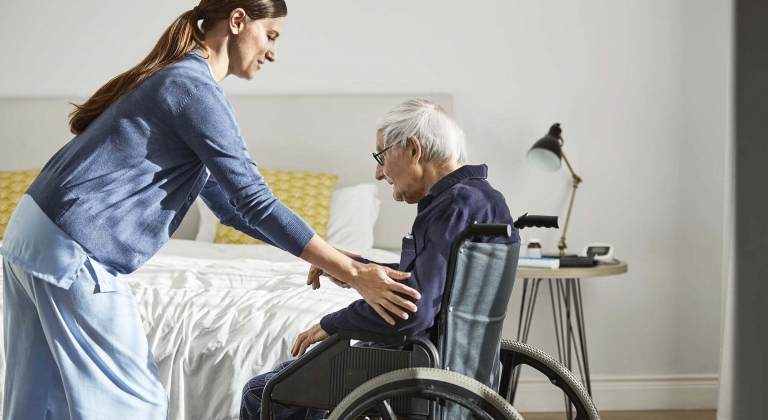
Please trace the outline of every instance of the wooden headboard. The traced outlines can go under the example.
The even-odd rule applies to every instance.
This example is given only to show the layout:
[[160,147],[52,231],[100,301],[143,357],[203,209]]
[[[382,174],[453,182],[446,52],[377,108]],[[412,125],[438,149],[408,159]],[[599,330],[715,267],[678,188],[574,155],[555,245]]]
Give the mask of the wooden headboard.
[[[329,95],[307,96],[251,96],[230,98],[252,157],[263,168],[332,173],[339,176],[337,188],[365,182],[374,182],[375,163],[371,156],[375,146],[375,130],[378,118],[392,106],[407,99],[416,97],[433,100],[452,112],[452,96],[444,94],[423,95]],[[0,139],[0,170],[22,170],[42,167],[52,155],[72,137],[68,129],[68,115],[72,108],[69,102],[80,103],[82,98],[0,99],[0,126],[4,127]],[[375,230],[375,246],[379,248],[399,249],[403,235],[408,232],[416,212],[416,206],[393,202],[391,195],[391,187],[383,182],[378,182],[381,211]],[[191,239],[195,236],[199,215],[194,205],[173,237]]]

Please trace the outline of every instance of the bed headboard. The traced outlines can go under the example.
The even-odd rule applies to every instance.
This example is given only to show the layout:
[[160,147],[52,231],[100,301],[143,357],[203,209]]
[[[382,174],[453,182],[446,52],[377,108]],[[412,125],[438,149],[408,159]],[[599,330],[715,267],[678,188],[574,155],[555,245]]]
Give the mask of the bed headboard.
[[[230,98],[252,157],[263,168],[333,173],[339,176],[337,188],[364,182],[374,182],[375,163],[369,154],[374,150],[376,125],[379,117],[390,107],[409,98],[417,97],[432,100],[452,112],[452,96],[445,94],[422,95],[328,95],[306,96],[246,96]],[[0,139],[0,170],[22,170],[42,167],[53,154],[72,137],[68,129],[68,115],[72,108],[69,102],[81,103],[81,98],[46,99],[0,99],[0,126],[4,127]],[[416,206],[393,202],[391,195],[391,187],[383,182],[378,182],[381,211],[375,230],[375,246],[380,248],[399,249],[403,235],[408,232],[416,213]],[[194,205],[173,237],[192,239],[196,232],[199,215]]]

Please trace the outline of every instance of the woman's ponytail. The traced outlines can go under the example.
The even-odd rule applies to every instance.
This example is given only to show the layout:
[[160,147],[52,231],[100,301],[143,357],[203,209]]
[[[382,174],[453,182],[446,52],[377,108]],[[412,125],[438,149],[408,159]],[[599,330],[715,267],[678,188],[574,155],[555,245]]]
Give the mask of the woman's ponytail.
[[74,134],[79,134],[84,131],[93,120],[113,103],[133,89],[153,74],[167,66],[179,60],[196,48],[206,49],[202,33],[197,24],[201,14],[198,7],[194,9],[184,13],[176,19],[173,23],[163,34],[154,48],[144,60],[136,66],[111,80],[101,87],[94,95],[81,105],[72,104],[77,108],[70,114],[70,131]]
[[284,0],[202,0],[199,5],[179,16],[163,34],[151,52],[143,61],[133,68],[109,81],[82,105],[73,104],[76,108],[70,115],[70,131],[76,135],[82,133],[94,119],[112,104],[159,70],[178,61],[197,48],[205,52],[207,48],[204,41],[204,32],[212,28],[218,21],[228,19],[233,9],[242,8],[248,17],[255,20],[267,18],[279,18],[287,15],[287,8]]

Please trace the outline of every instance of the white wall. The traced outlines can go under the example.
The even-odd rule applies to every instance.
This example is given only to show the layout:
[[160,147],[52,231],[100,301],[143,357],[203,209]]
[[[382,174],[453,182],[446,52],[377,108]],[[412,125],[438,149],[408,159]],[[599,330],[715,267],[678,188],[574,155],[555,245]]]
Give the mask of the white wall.
[[[718,288],[722,289],[724,258],[719,258],[723,251],[725,214],[726,170],[726,158],[730,112],[731,46],[731,3],[726,1],[714,1],[711,7],[699,7],[699,0],[686,0],[684,10],[687,20],[683,37],[683,73],[682,134],[680,162],[678,245],[687,250],[679,255],[678,267],[680,287],[676,292],[675,298],[688,304],[678,307],[675,316],[675,326],[680,331],[679,344],[674,346],[675,360],[685,359],[687,372],[695,372],[713,368],[712,360],[719,358],[720,347],[710,345],[720,339],[720,331],[709,327],[719,325],[721,317],[714,312],[721,307],[721,294],[711,293]],[[687,353],[687,345],[697,346],[700,350],[694,353]]]
[[[568,1],[454,0],[388,1],[292,0],[285,32],[278,44],[278,62],[267,65],[254,81],[226,80],[223,84],[229,94],[397,93],[442,92],[453,94],[455,114],[469,137],[470,161],[490,165],[490,181],[506,195],[514,216],[524,212],[565,215],[570,184],[566,168],[555,174],[537,173],[524,160],[525,151],[555,122],[562,123],[566,154],[583,181],[577,196],[568,237],[570,249],[580,251],[589,241],[615,243],[618,257],[629,261],[630,272],[623,276],[583,281],[591,369],[598,406],[603,409],[684,407],[715,407],[719,349],[725,132],[730,44],[730,2],[726,0],[592,0]],[[131,2],[72,0],[65,2],[34,0],[4,4],[0,19],[0,97],[85,96],[144,57],[173,18],[195,4],[176,0]],[[542,294],[529,342],[556,355],[548,295]],[[506,335],[515,337],[520,287],[510,306],[511,316]],[[542,238],[545,248],[555,249],[557,232],[527,232]],[[558,410],[561,400],[533,408]]]

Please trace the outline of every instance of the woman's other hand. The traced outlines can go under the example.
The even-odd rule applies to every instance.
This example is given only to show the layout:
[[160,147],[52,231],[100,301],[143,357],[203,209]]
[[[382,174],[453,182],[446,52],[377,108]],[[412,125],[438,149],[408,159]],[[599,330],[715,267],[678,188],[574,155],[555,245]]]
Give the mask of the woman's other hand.
[[[338,286],[344,288],[350,288],[350,286],[346,283],[327,273],[319,267],[315,265],[312,265],[309,271],[306,285],[311,285],[313,290],[319,289],[321,285],[320,282],[320,277],[325,276],[329,278],[329,280]],[[358,254],[349,252],[336,248],[340,252],[350,258],[359,258],[362,257]]]
[[348,289],[352,287],[344,282],[326,273],[318,266],[312,265],[309,271],[307,281],[307,285],[311,285],[313,290],[320,289],[320,277],[323,276],[327,277],[333,283],[340,287]]

